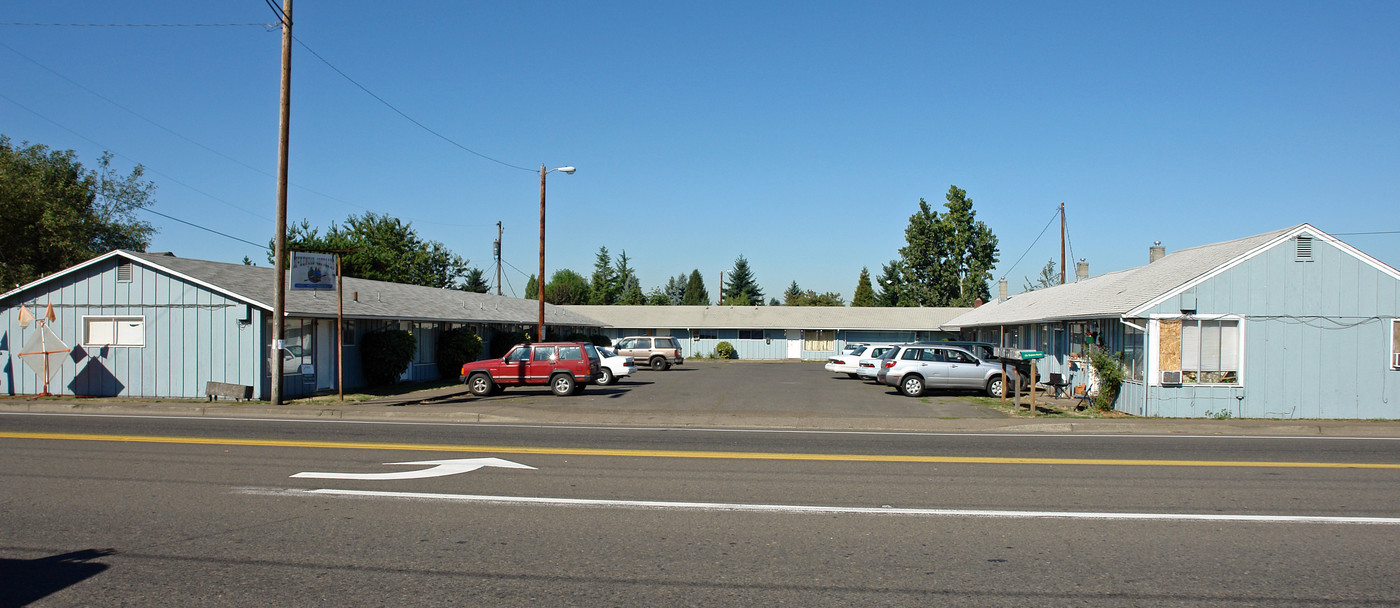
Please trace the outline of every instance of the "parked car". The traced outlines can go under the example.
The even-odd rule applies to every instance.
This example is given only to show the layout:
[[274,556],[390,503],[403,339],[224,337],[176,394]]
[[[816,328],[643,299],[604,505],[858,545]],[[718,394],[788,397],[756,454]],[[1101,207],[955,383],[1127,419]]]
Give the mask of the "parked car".
[[508,386],[547,386],[558,396],[580,393],[588,384],[598,381],[601,375],[599,353],[592,344],[579,342],[549,342],[516,345],[502,358],[470,362],[463,365],[460,377],[474,396],[495,395]]
[[676,338],[671,336],[634,336],[622,338],[613,343],[613,347],[618,354],[631,357],[638,362],[643,362],[653,370],[667,370],[673,365],[680,365],[684,362],[680,347]]
[[605,386],[618,382],[621,378],[635,373],[637,369],[633,357],[619,355],[609,347],[596,347],[601,357],[600,366],[600,375],[596,383]]
[[874,345],[868,344],[860,344],[848,352],[830,357],[825,365],[826,370],[833,373],[846,374],[853,378],[858,378],[859,362],[862,358],[876,359],[893,347],[892,345],[878,344]]
[[943,341],[930,343],[936,346],[953,346],[965,349],[982,360],[995,360],[994,350],[998,347],[994,343],[966,341]]
[[913,397],[919,397],[929,388],[980,390],[993,397],[1000,397],[1005,389],[1008,378],[1015,379],[1017,372],[1009,368],[1004,375],[1001,363],[994,359],[982,360],[964,348],[923,343],[898,346],[886,354],[877,372],[877,378],[880,383],[898,388],[903,394]]

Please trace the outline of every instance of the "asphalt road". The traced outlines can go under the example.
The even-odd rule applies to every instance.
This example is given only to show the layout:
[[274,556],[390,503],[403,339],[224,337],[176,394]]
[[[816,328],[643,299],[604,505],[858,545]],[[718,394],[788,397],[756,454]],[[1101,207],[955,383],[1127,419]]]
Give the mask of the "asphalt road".
[[[1386,438],[1047,435],[590,428],[458,424],[279,421],[0,413],[0,606],[374,605],[631,606],[679,605],[1110,606],[1400,605],[1400,441]],[[505,461],[444,476],[392,479],[345,478],[429,470],[437,464],[403,464],[480,458]]]

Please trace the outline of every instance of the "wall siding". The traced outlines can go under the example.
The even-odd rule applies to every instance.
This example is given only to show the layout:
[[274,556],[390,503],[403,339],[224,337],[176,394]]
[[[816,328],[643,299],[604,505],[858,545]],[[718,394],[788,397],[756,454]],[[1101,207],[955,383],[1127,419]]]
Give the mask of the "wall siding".
[[[1150,387],[1153,415],[1172,417],[1201,416],[1226,412],[1235,417],[1308,419],[1327,418],[1360,419],[1400,419],[1400,372],[1389,370],[1389,322],[1400,313],[1400,281],[1320,239],[1313,240],[1313,262],[1296,262],[1293,241],[1286,241],[1195,287],[1198,314],[1242,314],[1245,336],[1241,387],[1192,386]],[[1179,314],[1181,298],[1172,298],[1150,312],[1160,314]]]
[[[0,344],[7,344],[5,373],[0,374],[0,394],[40,394],[44,382],[15,356],[35,327],[21,329],[18,323],[18,305],[23,304],[39,315],[52,302],[57,318],[50,326],[73,351],[50,382],[49,391],[55,394],[91,396],[126,396],[202,398],[206,381],[257,385],[253,357],[257,333],[254,326],[240,323],[247,305],[172,276],[134,263],[131,282],[119,282],[116,278],[117,258],[112,258],[13,296],[4,303]],[[83,318],[89,316],[141,316],[145,322],[144,347],[83,347]]]

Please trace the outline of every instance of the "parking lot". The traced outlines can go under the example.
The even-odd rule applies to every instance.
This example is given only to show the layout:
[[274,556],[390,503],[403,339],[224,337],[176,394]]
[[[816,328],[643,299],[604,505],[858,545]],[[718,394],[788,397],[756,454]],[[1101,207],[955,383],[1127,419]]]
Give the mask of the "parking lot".
[[556,397],[545,388],[512,388],[499,395],[478,398],[465,395],[461,398],[478,406],[526,407],[577,411],[583,408],[596,413],[722,416],[769,416],[777,418],[800,418],[806,416],[833,418],[988,418],[1005,416],[968,400],[975,393],[931,390],[922,398],[907,398],[892,387],[881,386],[825,371],[823,362],[765,361],[761,362],[689,360],[683,365],[664,371],[641,369],[612,386],[589,386],[580,396]]

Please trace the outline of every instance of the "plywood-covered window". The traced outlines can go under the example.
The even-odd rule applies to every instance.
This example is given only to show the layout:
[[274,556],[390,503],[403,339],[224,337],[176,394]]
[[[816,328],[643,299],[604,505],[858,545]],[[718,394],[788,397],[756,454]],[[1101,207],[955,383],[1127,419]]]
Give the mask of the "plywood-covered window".
[[811,351],[834,351],[834,330],[804,330],[804,350]]
[[88,346],[100,347],[105,346],[138,347],[144,346],[144,318],[139,316],[88,316],[83,318],[84,326],[83,345]]

